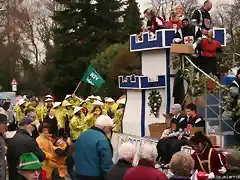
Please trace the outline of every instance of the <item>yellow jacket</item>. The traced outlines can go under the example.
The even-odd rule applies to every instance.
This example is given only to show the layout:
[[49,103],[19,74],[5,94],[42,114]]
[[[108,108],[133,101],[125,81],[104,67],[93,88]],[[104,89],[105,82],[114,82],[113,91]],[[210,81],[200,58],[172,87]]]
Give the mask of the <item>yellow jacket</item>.
[[118,109],[115,113],[114,118],[115,127],[113,128],[113,132],[118,133],[122,132],[121,131],[121,126],[123,115],[123,108]]
[[23,120],[25,116],[25,108],[22,112],[22,110],[20,106],[17,106],[16,109],[15,113],[16,111],[16,121],[19,122]]
[[95,123],[97,118],[98,117],[94,116],[94,114],[90,114],[86,116],[84,120],[84,123],[85,127],[84,131],[90,128],[95,125]]
[[40,135],[36,140],[39,146],[45,154],[46,158],[43,163],[43,169],[46,170],[47,174],[47,180],[52,180],[52,173],[53,169],[57,168],[57,163],[55,159],[54,160],[55,153],[52,141],[51,140],[46,138],[42,135]]
[[40,122],[42,122],[45,117],[46,116],[48,111],[47,107],[42,104],[41,104],[37,106],[35,112],[36,112],[37,120]]
[[85,115],[82,112],[81,114],[81,118],[78,116],[74,116],[71,120],[69,125],[70,129],[70,133],[72,140],[76,140],[84,130],[85,129],[84,122]]
[[66,112],[64,112],[62,107],[57,107],[59,108],[55,108],[54,111],[55,116],[57,120],[58,126],[60,128],[64,128],[65,126],[65,120],[64,113]]
[[61,145],[59,146],[53,146],[54,152],[54,156],[53,154],[52,161],[55,162],[56,162],[58,170],[59,176],[63,178],[64,177],[67,175],[66,158],[67,158],[66,156],[60,157],[55,153],[55,150],[58,149],[65,150],[65,149],[67,146],[65,142],[63,141]]
[[74,106],[79,106],[82,101],[81,99],[77,97],[74,97],[68,102]]

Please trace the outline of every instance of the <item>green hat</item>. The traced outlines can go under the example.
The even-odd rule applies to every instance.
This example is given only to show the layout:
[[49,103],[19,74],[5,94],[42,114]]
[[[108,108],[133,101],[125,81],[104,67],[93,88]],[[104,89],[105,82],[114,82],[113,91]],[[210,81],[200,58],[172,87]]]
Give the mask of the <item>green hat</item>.
[[39,170],[41,169],[43,164],[41,163],[34,153],[30,152],[31,153],[27,153],[20,156],[20,162],[18,168],[18,170]]

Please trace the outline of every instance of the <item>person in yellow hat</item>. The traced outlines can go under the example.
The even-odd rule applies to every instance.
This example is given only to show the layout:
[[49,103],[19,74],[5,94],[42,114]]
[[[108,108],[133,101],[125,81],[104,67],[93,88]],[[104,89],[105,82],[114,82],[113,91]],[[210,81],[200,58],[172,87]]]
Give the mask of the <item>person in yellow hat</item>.
[[85,129],[84,124],[84,120],[85,116],[83,112],[82,111],[83,108],[81,107],[75,107],[74,111],[74,115],[70,122],[69,126],[70,128],[70,133],[72,141],[75,142],[80,135],[84,130]]
[[[64,120],[60,122],[60,128],[64,128],[60,131],[60,135],[61,134],[64,136],[68,136],[68,137],[70,136],[70,132],[69,123],[71,119],[73,116],[73,108],[72,104],[71,104],[66,100],[65,99],[62,103],[62,113],[63,119],[61,120]],[[65,134],[62,134],[63,133]]]

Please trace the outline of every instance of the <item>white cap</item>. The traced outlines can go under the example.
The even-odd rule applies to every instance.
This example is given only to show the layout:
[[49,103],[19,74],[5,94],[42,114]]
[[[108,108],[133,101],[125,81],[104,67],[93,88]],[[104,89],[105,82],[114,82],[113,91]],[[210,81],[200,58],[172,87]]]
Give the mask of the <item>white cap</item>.
[[85,101],[85,102],[89,102],[90,100],[88,97]]
[[53,107],[54,108],[55,108],[61,105],[61,102],[54,102]]
[[132,143],[128,142],[126,143],[121,144],[118,150],[119,157],[120,159],[124,159],[126,160],[130,158],[133,158],[135,154],[136,150],[134,145]]
[[100,101],[102,101],[102,100],[100,96],[96,96],[95,98]]
[[99,128],[108,127],[113,127],[114,126],[113,119],[112,120],[109,116],[103,115],[102,115],[98,117],[95,123],[95,126]]
[[104,104],[98,100],[97,100],[92,104],[95,106],[103,106]]
[[106,99],[105,102],[109,102],[110,103],[115,102],[114,99],[113,99],[110,97]]
[[51,98],[47,98],[45,101],[45,102],[52,101],[54,100]]
[[23,99],[21,99],[20,98],[19,103],[20,106],[24,104],[25,103],[27,102]]
[[156,160],[157,156],[157,152],[156,145],[150,144],[151,143],[146,143],[141,147],[139,157],[140,155],[140,159],[145,159],[151,161],[152,161]]
[[82,107],[78,107],[78,106],[74,108],[74,114],[78,112],[82,109]]
[[46,95],[45,97],[46,99],[51,98],[52,99],[54,98],[50,95]]
[[71,96],[72,95],[68,94],[65,96],[65,100],[71,97]]
[[73,105],[71,104],[66,100],[65,99],[62,103],[63,108],[64,107],[71,106]]
[[116,102],[119,104],[123,104],[123,106],[126,102],[126,99],[122,98],[123,99],[120,99]]
[[92,95],[87,98],[89,99],[96,99],[96,97]]

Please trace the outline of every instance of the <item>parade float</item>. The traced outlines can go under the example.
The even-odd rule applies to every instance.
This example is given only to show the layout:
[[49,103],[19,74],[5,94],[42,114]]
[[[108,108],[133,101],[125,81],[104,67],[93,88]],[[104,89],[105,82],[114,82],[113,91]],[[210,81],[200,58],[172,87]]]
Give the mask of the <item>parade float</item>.
[[[138,39],[138,35],[136,34],[130,36],[130,52],[141,52],[142,76],[119,76],[119,88],[127,90],[127,94],[125,110],[122,121],[122,134],[114,134],[112,138],[113,147],[116,151],[121,143],[129,141],[135,144],[138,150],[143,143],[148,142],[157,143],[163,129],[167,127],[163,114],[170,113],[170,108],[174,101],[172,95],[175,71],[171,67],[171,54],[170,49],[174,38],[175,30],[171,29],[164,29],[156,31],[154,38],[150,38],[149,32],[143,33],[142,41]],[[226,124],[222,122],[221,109],[220,105],[221,101],[218,97],[207,94],[206,93],[204,103],[207,105],[203,107],[199,107],[199,111],[206,121],[206,126],[209,131],[212,126],[218,126],[218,134],[213,132],[209,135],[213,138],[215,144],[222,147],[228,145],[228,139],[233,139],[233,132],[227,128]],[[226,46],[226,28],[214,28],[213,31],[215,39],[220,42],[222,46]],[[212,113],[212,108],[216,110],[216,112]],[[117,159],[117,155],[115,150],[115,159]]]

